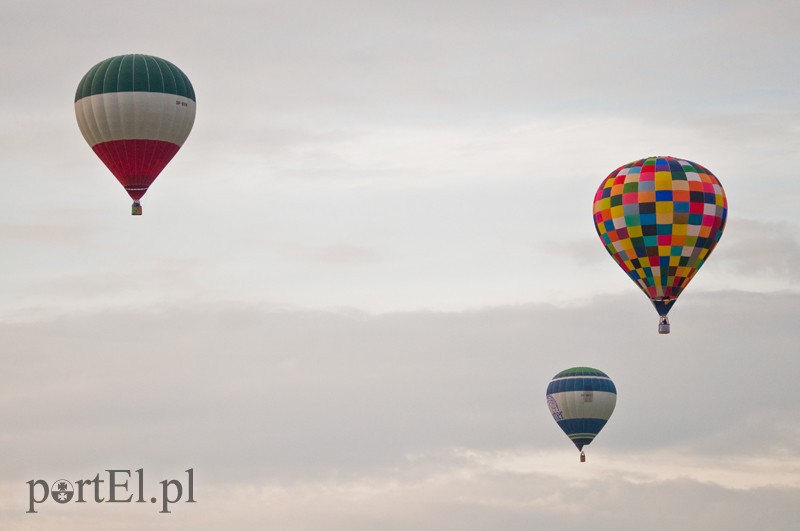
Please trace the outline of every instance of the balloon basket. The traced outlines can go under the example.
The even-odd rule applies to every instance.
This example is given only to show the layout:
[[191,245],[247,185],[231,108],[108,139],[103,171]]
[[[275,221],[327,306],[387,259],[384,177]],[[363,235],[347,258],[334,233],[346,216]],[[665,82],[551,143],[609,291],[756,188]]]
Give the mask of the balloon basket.
[[580,457],[580,462],[582,463],[586,461],[585,453],[582,451],[581,450]]
[[661,316],[658,327],[658,333],[661,334],[669,334],[670,332],[670,324],[668,319],[667,316]]
[[141,205],[139,201],[134,201],[131,208],[131,215],[138,216],[142,215],[142,209]]

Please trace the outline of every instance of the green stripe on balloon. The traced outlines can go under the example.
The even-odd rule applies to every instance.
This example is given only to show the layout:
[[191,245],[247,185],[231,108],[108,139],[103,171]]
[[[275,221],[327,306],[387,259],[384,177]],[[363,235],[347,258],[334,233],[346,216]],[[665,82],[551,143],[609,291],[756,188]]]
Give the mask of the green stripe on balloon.
[[555,377],[556,378],[567,376],[575,374],[586,375],[594,375],[603,377],[607,377],[607,375],[601,371],[590,367],[576,367],[559,372]]
[[178,67],[166,60],[153,56],[141,54],[127,54],[109,58],[92,67],[79,83],[75,98],[76,102],[81,99],[92,95],[116,92],[154,92],[178,95],[196,101],[194,90],[188,78]]

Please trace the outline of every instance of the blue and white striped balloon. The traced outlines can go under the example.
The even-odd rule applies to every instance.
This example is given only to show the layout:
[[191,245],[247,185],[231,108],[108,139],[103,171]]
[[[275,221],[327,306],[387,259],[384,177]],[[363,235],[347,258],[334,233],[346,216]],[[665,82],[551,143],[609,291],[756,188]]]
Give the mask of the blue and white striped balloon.
[[583,447],[589,444],[602,429],[614,411],[617,395],[615,385],[607,375],[601,371],[587,367],[575,367],[559,372],[549,384],[546,395],[549,408],[554,419],[581,452],[581,460],[584,461]]

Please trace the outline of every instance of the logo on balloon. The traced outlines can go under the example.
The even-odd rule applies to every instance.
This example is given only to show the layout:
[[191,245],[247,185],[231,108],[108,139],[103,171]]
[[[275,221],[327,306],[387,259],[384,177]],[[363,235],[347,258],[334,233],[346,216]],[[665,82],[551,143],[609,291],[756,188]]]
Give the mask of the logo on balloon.
[[564,415],[555,399],[552,395],[547,395],[547,400],[548,406],[553,417],[557,421],[564,420]]

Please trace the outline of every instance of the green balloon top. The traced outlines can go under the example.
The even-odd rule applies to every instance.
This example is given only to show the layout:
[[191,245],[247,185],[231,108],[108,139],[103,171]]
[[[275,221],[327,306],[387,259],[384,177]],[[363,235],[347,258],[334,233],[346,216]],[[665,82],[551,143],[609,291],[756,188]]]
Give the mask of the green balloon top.
[[603,377],[608,378],[608,375],[605,373],[596,369],[588,367],[576,367],[564,370],[553,377],[558,378],[576,376],[586,376]]
[[75,98],[76,102],[82,98],[98,94],[117,92],[154,92],[178,95],[196,101],[194,90],[187,76],[175,65],[158,57],[140,54],[127,54],[109,58],[92,67],[79,83]]

